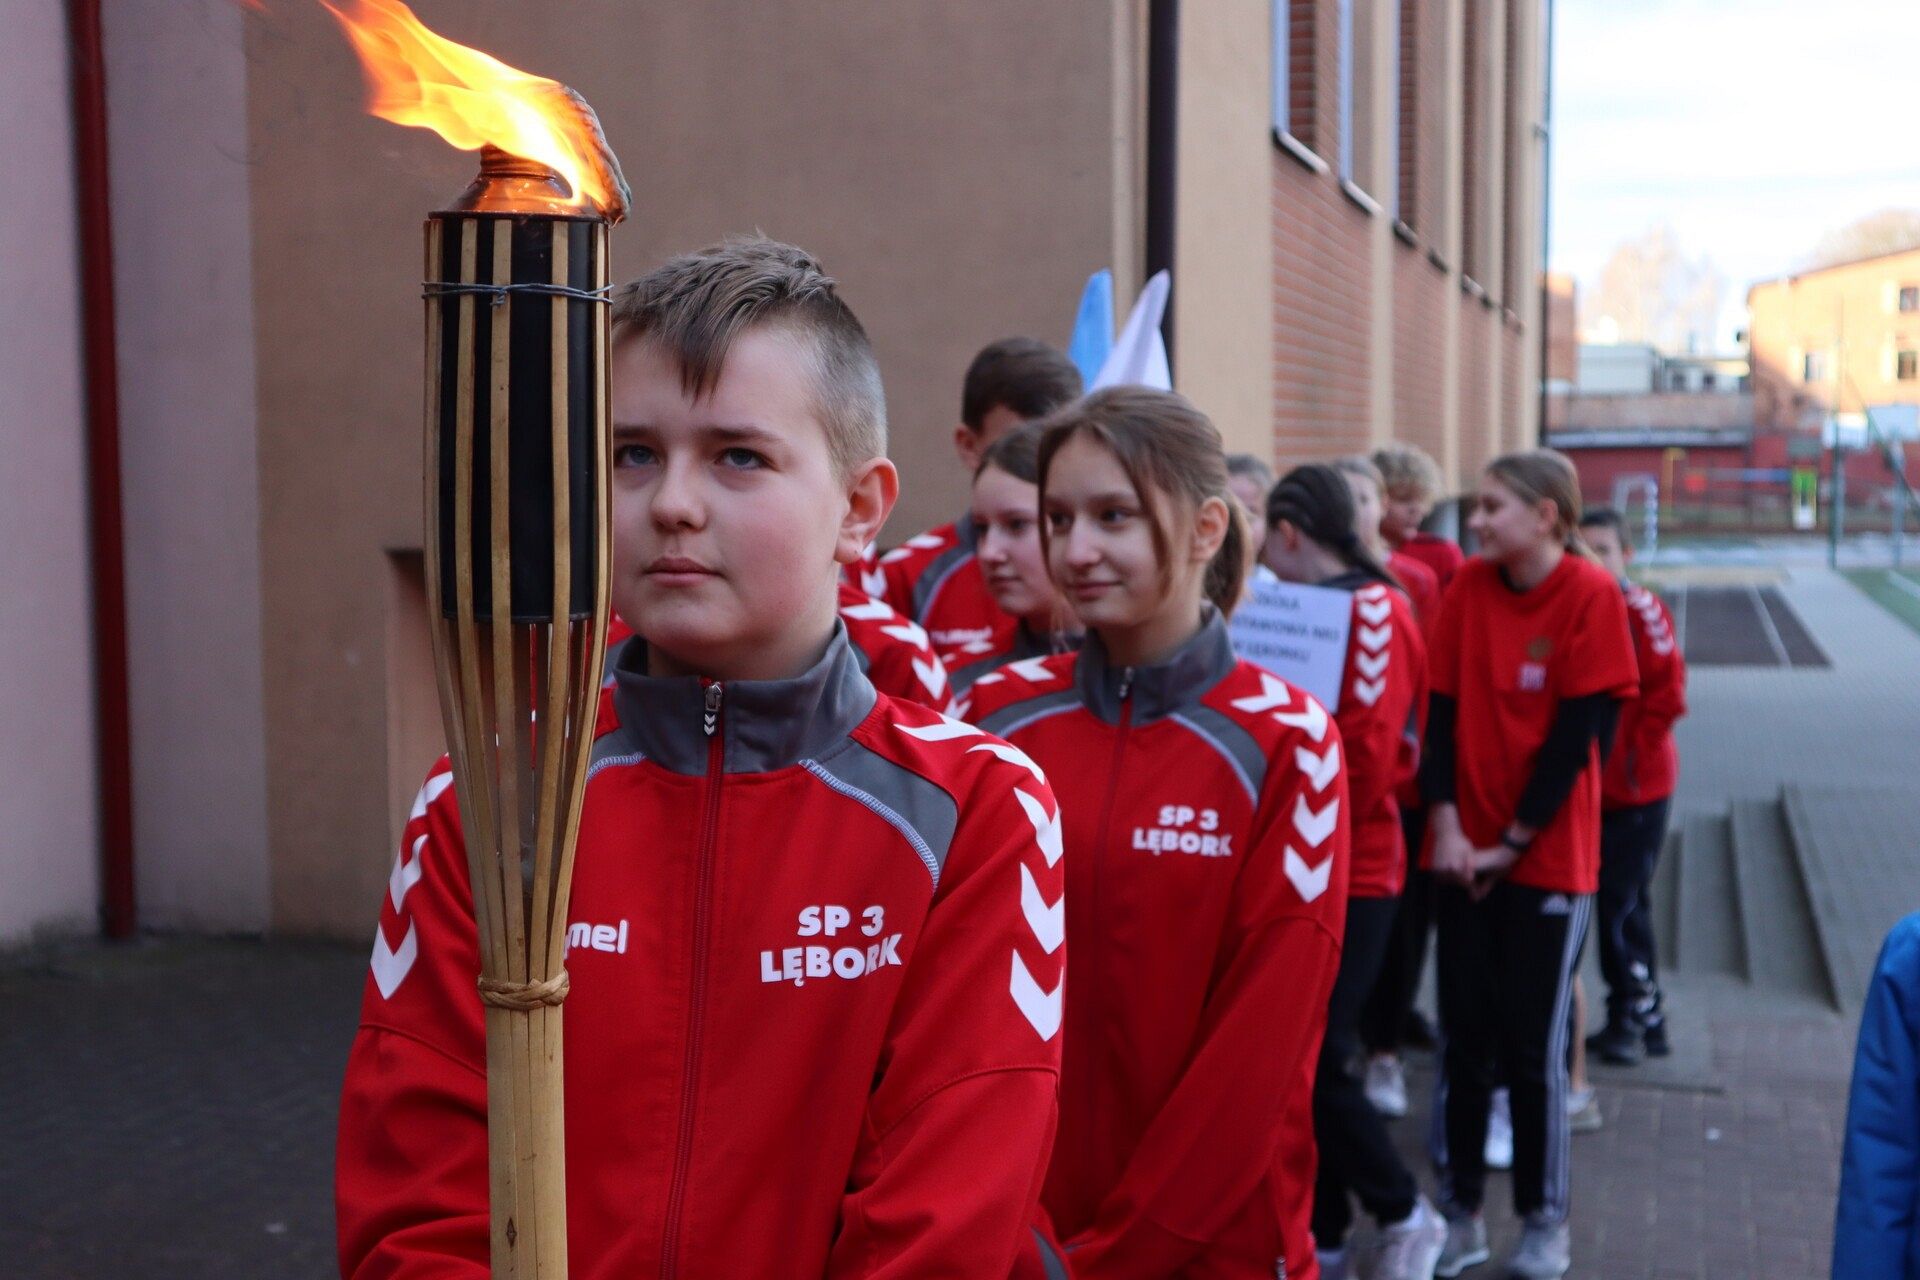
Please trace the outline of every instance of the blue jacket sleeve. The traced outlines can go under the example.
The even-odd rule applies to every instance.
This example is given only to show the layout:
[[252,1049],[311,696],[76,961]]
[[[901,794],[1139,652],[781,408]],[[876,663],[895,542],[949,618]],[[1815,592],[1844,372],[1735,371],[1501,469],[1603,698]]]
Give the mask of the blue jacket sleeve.
[[1897,923],[1883,945],[1863,1011],[1852,1078],[1836,1215],[1832,1276],[1863,1280],[1895,1280],[1920,1273],[1920,1237],[1916,1237],[1916,1211],[1920,1204],[1920,1037],[1920,913]]

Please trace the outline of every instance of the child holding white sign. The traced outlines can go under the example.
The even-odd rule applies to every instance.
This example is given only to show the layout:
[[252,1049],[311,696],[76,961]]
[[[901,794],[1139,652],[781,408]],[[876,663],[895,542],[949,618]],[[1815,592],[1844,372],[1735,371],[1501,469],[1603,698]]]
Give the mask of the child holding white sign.
[[1352,1223],[1350,1194],[1377,1220],[1376,1257],[1351,1269],[1376,1280],[1428,1280],[1445,1238],[1445,1222],[1422,1195],[1352,1069],[1360,1053],[1359,1018],[1391,936],[1408,860],[1395,791],[1416,763],[1426,677],[1426,650],[1411,606],[1394,579],[1355,532],[1352,492],[1338,470],[1318,464],[1294,468],[1268,495],[1265,561],[1283,580],[1347,592],[1353,610],[1336,721],[1340,728],[1349,781],[1352,849],[1344,948],[1330,1000],[1314,1093],[1314,1119],[1320,1158],[1312,1224],[1324,1276],[1349,1274],[1345,1241]]

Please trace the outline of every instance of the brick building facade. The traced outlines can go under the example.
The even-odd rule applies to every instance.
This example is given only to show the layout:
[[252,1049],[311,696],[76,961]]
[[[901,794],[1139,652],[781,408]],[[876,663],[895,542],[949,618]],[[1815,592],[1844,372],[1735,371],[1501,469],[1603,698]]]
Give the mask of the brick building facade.
[[1434,454],[1453,483],[1462,484],[1493,454],[1533,443],[1538,430],[1544,73],[1542,9],[1531,0],[1276,0],[1274,33],[1276,80],[1273,153],[1274,450],[1280,461],[1365,449],[1393,437],[1415,442]]

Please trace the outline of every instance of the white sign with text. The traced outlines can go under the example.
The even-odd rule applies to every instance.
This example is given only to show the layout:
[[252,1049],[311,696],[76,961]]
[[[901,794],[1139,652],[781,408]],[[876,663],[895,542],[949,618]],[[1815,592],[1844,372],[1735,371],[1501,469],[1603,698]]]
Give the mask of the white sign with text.
[[1228,624],[1230,635],[1238,656],[1274,673],[1313,695],[1331,712],[1338,709],[1352,614],[1352,595],[1349,591],[1290,583],[1259,573]]

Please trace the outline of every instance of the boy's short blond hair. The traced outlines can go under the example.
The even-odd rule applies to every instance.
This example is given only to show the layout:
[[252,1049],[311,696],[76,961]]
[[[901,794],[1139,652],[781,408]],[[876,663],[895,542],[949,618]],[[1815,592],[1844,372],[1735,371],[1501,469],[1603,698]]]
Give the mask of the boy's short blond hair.
[[866,332],[815,258],[800,248],[762,237],[739,237],[673,259],[615,292],[612,315],[614,341],[642,338],[657,344],[680,364],[683,390],[695,400],[713,392],[732,344],[744,332],[759,327],[778,328],[804,340],[813,350],[815,403],[836,471],[845,478],[863,463],[887,452],[885,400],[878,365]]
[[1380,447],[1373,452],[1371,459],[1383,478],[1385,490],[1390,494],[1429,502],[1439,496],[1443,483],[1440,470],[1434,459],[1424,451],[1410,444],[1395,442]]

